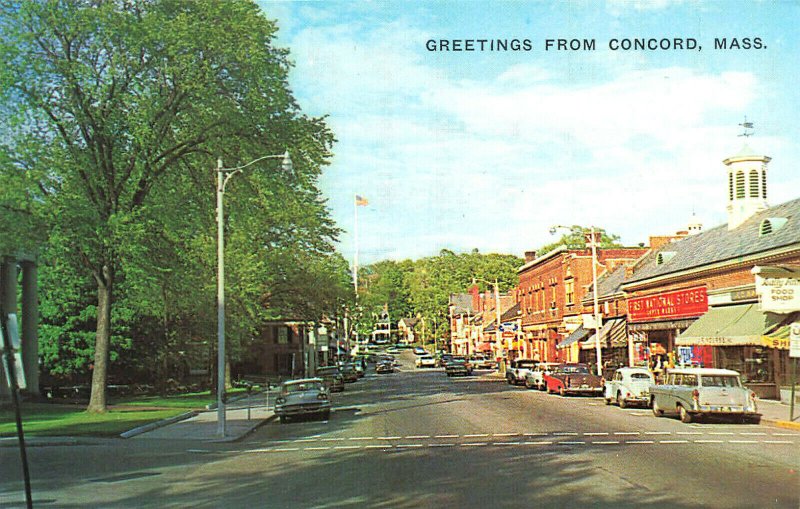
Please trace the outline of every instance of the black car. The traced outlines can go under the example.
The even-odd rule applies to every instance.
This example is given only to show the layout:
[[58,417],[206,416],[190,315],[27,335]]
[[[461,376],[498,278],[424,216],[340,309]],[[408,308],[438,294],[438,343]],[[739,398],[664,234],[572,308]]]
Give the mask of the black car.
[[394,367],[392,361],[383,361],[376,364],[376,372],[380,374],[394,373]]

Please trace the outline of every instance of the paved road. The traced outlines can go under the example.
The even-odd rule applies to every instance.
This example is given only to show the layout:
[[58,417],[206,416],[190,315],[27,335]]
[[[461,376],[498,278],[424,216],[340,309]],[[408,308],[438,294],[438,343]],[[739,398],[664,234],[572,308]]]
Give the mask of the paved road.
[[[656,419],[649,410],[606,407],[600,398],[565,398],[509,386],[486,372],[470,378],[449,379],[439,370],[421,371],[405,368],[397,374],[369,376],[333,397],[336,409],[329,421],[306,420],[283,425],[272,421],[242,443],[202,446],[168,442],[154,450],[126,443],[90,448],[42,448],[32,452],[39,475],[34,490],[44,507],[87,507],[86,501],[96,497],[98,507],[356,507],[623,507],[799,507],[800,436],[798,432],[764,426],[701,423],[686,425],[675,419]],[[40,467],[49,457],[55,466],[45,474]]]

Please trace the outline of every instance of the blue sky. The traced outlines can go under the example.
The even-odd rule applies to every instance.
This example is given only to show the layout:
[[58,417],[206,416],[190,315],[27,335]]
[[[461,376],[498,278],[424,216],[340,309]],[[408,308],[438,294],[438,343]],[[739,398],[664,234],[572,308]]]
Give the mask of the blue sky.
[[[289,48],[295,65],[289,82],[305,113],[326,116],[338,139],[332,166],[327,168],[320,184],[336,221],[345,231],[337,248],[351,261],[354,248],[353,195],[367,197],[370,205],[359,208],[359,262],[432,256],[442,249],[523,254],[553,240],[548,231],[553,224],[597,225],[619,235],[628,246],[684,228],[694,213],[707,228],[726,222],[726,173],[722,160],[738,152],[746,139],[738,137],[745,114],[757,127],[747,142],[755,151],[771,156],[769,204],[777,204],[799,196],[798,141],[798,37],[792,35],[800,19],[800,2],[669,1],[535,2],[289,2],[261,0],[265,15],[279,22],[278,44]],[[533,51],[431,52],[426,49],[428,39],[515,39],[531,39]],[[611,51],[607,44],[611,38],[695,38],[703,50]],[[595,39],[596,51],[545,51],[545,39]],[[714,51],[714,38],[761,38],[766,49]]]

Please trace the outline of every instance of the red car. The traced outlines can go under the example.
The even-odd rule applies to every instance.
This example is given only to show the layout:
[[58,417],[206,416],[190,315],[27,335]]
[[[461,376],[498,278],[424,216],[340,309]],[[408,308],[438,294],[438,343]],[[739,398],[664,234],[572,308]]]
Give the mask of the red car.
[[581,363],[563,363],[553,367],[549,373],[544,374],[543,378],[548,393],[558,393],[565,397],[568,394],[588,394],[601,395],[603,390],[603,382],[602,377],[591,373],[587,364]]

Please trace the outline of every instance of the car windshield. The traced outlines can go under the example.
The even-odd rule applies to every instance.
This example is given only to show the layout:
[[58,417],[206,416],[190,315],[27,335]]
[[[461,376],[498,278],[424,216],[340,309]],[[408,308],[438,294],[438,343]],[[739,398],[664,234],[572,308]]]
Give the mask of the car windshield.
[[589,374],[588,369],[584,366],[565,366],[561,368],[562,373],[573,374]]
[[450,362],[455,363],[465,363],[466,361],[466,359],[462,357],[453,357],[450,361]]
[[319,382],[304,382],[302,383],[298,383],[285,385],[283,389],[283,393],[294,393],[307,391],[312,390],[320,390],[322,386]]
[[631,373],[630,377],[631,377],[632,380],[648,380],[650,379],[650,375],[645,373]]
[[740,383],[739,378],[735,376],[725,375],[703,375],[701,378],[702,386],[707,387],[739,387]]
[[535,362],[535,361],[530,360],[532,361],[518,361],[517,363],[517,367],[520,368],[530,368],[534,367],[536,363]]

